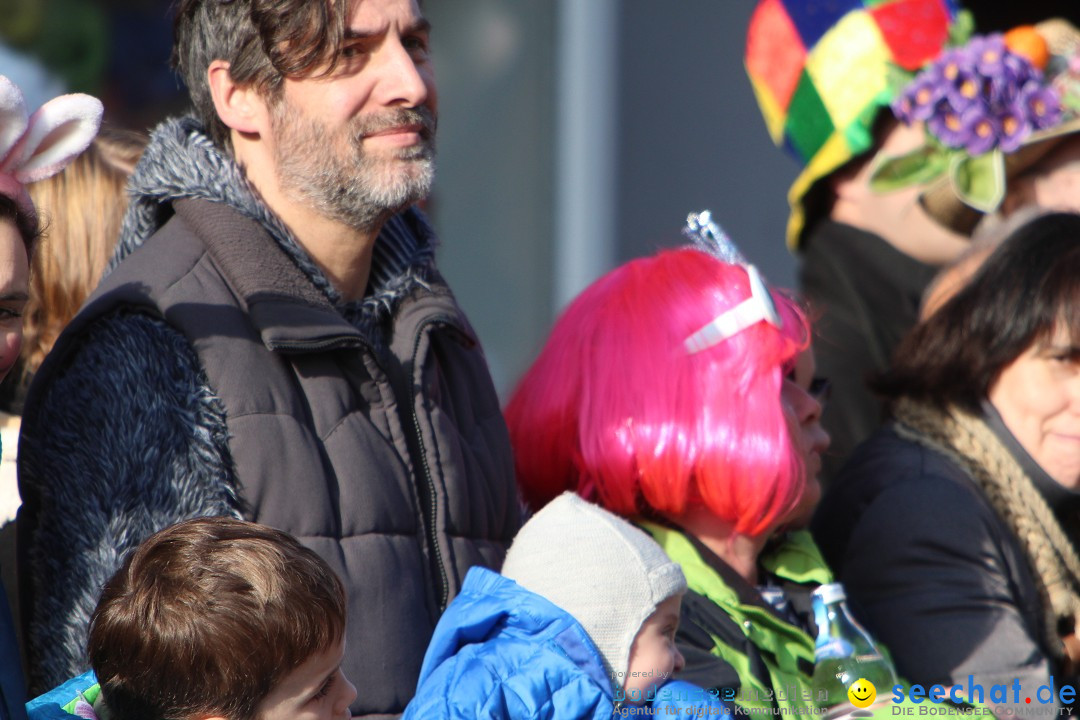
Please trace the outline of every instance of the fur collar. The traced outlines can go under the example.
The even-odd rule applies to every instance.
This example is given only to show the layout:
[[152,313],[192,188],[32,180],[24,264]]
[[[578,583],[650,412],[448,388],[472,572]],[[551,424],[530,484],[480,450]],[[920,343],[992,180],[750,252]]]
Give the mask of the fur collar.
[[260,224],[310,280],[349,321],[370,336],[377,324],[391,315],[401,300],[419,286],[427,287],[438,278],[433,264],[437,240],[426,219],[418,209],[411,208],[395,216],[384,225],[375,246],[367,295],[358,301],[347,304],[281,220],[261,201],[235,161],[212,142],[196,119],[186,116],[166,120],[153,131],[150,142],[130,179],[128,189],[131,199],[114,255],[106,274],[157,231],[173,214],[172,201],[185,198],[198,198],[226,204]]

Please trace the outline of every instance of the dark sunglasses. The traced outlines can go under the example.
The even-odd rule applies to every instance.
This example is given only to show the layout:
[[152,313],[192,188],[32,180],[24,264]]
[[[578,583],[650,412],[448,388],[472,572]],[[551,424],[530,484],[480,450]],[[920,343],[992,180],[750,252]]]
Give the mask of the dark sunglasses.
[[828,377],[816,376],[811,381],[807,393],[823,406],[827,403],[831,396],[831,382]]

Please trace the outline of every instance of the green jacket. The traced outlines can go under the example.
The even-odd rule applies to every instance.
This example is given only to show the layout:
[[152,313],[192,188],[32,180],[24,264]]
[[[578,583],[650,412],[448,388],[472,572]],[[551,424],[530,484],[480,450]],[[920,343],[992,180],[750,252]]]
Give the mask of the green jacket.
[[[803,629],[786,621],[760,598],[759,593],[699,543],[677,529],[649,523],[640,524],[661,545],[671,559],[681,564],[688,583],[677,640],[688,664],[680,678],[707,688],[719,688],[723,697],[747,709],[780,708],[782,712],[807,716],[815,704],[810,680],[814,669],[815,639]],[[788,533],[766,548],[759,560],[762,567],[782,582],[797,612],[809,614],[809,594],[819,585],[833,581],[833,577],[807,531]]]

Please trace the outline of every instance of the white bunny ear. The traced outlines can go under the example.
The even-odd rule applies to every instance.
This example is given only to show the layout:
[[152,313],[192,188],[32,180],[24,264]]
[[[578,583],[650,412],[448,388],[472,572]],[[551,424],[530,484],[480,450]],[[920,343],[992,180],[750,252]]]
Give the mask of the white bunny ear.
[[28,126],[28,115],[23,96],[21,90],[5,76],[0,75],[0,172],[7,166],[11,149],[22,136]]
[[103,107],[99,99],[83,94],[70,94],[54,98],[37,110],[29,119],[29,127],[0,170],[7,170],[24,184],[42,180],[56,174],[88,147],[100,128]]

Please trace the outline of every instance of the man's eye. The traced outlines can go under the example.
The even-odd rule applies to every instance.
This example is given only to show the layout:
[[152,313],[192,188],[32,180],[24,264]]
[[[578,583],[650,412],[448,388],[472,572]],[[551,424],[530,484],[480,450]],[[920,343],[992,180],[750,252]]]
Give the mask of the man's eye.
[[402,43],[407,50],[422,53],[427,53],[428,49],[428,43],[427,39],[421,36],[410,36],[403,38]]

